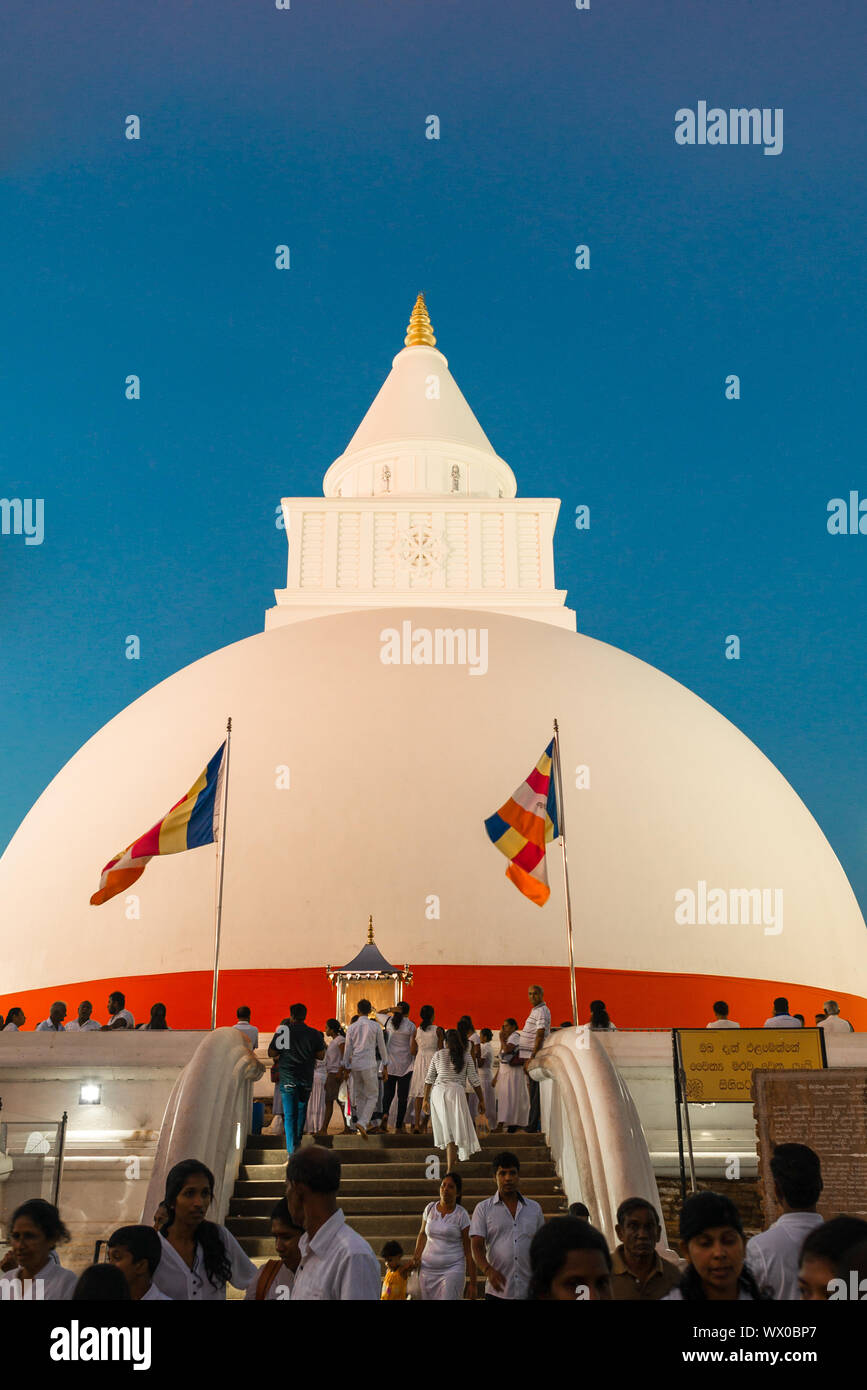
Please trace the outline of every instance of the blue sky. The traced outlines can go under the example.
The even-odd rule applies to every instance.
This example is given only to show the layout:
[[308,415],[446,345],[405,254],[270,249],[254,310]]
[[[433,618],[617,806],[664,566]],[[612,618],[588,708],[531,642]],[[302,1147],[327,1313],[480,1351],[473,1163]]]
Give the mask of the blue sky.
[[[652,0],[640,3],[474,0],[292,0],[291,10],[226,0],[123,6],[6,0],[0,49],[0,237],[5,331],[0,346],[0,496],[45,499],[44,544],[0,535],[0,716],[4,738],[0,848],[56,771],[99,726],[148,687],[211,650],[257,631],[285,575],[285,535],[273,525],[280,496],[316,495],[387,373],[417,292],[424,289],[440,346],[490,440],[516,471],[520,494],[562,497],[555,563],[582,631],[626,649],[680,680],[729,717],[774,760],[820,822],[867,910],[864,708],[867,536],[829,536],[828,499],[867,489],[863,425],[865,157],[863,70],[867,12],[859,2]],[[675,110],[708,105],[784,108],[784,150],[676,145]],[[141,401],[123,398],[128,373],[142,377]],[[291,271],[274,270],[277,244],[291,246]],[[591,530],[574,529],[575,506],[591,505]],[[123,138],[127,114],[141,116],[141,140]],[[124,659],[126,634],[140,635],[141,660]],[[741,660],[724,659],[726,635],[741,637]],[[724,399],[727,374],[741,377],[741,400]],[[574,269],[577,244],[591,246],[590,270]],[[440,116],[441,139],[425,139],[427,115]]]

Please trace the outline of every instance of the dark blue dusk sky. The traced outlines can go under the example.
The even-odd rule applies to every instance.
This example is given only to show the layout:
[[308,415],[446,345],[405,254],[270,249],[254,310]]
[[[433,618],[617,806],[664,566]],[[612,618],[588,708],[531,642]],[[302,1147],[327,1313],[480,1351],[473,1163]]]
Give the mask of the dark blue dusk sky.
[[[264,611],[285,581],[286,542],[273,517],[281,495],[316,495],[389,370],[417,292],[424,289],[439,344],[488,437],[517,473],[520,494],[563,498],[554,557],[581,631],[628,650],[686,684],[737,724],[780,768],[818,819],[867,909],[864,707],[867,535],[829,536],[828,499],[867,489],[864,437],[865,42],[864,0],[593,0],[587,13],[562,0],[296,0],[283,12],[269,0],[152,0],[144,4],[6,0],[0,20],[0,276],[2,280],[0,496],[45,499],[44,544],[0,535],[0,719],[4,738],[0,848],[53,775],[90,735],[133,698],[190,661],[262,628]],[[676,145],[675,111],[707,105],[784,108],[784,148]],[[591,506],[591,530],[579,533],[571,520],[579,503]],[[142,377],[142,400],[124,400],[127,374]],[[141,661],[124,659],[126,634],[140,635]],[[273,268],[277,244],[290,245],[291,271]],[[726,635],[741,637],[741,660],[724,659]],[[141,116],[141,140],[123,138],[128,114]],[[741,400],[724,399],[727,374],[740,375]],[[591,246],[590,271],[574,268],[577,244]],[[441,139],[425,139],[427,115],[440,116]]]

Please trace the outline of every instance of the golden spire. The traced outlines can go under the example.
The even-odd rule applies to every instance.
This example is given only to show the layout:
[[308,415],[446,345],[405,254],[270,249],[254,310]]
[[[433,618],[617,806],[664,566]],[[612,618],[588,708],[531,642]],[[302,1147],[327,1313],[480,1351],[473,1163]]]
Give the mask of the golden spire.
[[423,293],[419,293],[411,314],[405,339],[405,346],[423,345],[432,347],[436,345],[436,339],[433,332]]
[[368,943],[372,944],[374,940],[374,936],[373,921],[372,915],[369,916],[368,933]]

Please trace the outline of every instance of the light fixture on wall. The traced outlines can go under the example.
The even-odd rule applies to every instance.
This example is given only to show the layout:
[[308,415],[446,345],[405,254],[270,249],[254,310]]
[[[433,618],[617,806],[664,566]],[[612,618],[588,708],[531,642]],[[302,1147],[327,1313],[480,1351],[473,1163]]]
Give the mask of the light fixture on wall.
[[80,1087],[79,1100],[79,1104],[101,1104],[101,1086],[96,1083],[82,1083]]

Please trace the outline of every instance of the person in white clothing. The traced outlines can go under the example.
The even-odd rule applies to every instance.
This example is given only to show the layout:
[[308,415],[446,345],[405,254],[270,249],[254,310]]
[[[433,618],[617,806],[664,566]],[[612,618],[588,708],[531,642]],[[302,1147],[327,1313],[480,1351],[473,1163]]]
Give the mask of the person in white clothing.
[[551,1028],[551,1018],[550,1011],[544,1001],[543,989],[538,985],[532,985],[528,991],[528,998],[531,1005],[531,1010],[521,1031],[520,1048],[520,1055],[523,1061],[529,1095],[529,1112],[526,1126],[527,1132],[538,1132],[541,1128],[540,1094],[539,1085],[528,1073],[533,1060],[549,1035]]
[[729,1006],[727,1002],[720,1000],[713,1003],[714,1019],[706,1025],[706,1029],[727,1029],[740,1028],[740,1024],[734,1021],[729,1018]]
[[817,1025],[827,1033],[849,1033],[854,1032],[853,1024],[840,1016],[839,1004],[833,1000],[829,1000],[823,1006],[826,1017]]
[[369,1244],[346,1224],[345,1215],[336,1202],[340,1181],[340,1158],[332,1151],[316,1145],[294,1150],[287,1165],[287,1201],[291,1220],[305,1229],[299,1242],[300,1260],[291,1291],[291,1301],[380,1301],[380,1264]]
[[168,1211],[168,1217],[160,1232],[161,1258],[152,1280],[168,1298],[187,1301],[225,1301],[228,1282],[238,1289],[247,1288],[257,1269],[243,1251],[235,1238],[225,1227],[205,1219],[213,1197],[215,1179],[209,1169],[196,1159],[176,1163],[167,1176],[164,1202]]
[[[456,1029],[459,1034],[466,1053],[472,1060],[478,1073],[480,1062],[480,1050],[481,1040],[470,1016],[466,1014],[459,1018]],[[471,1119],[475,1122],[477,1111],[477,1100],[471,1085],[468,1079],[465,1088],[465,1092]]]
[[76,1019],[65,1025],[67,1031],[101,1031],[101,1025],[92,1018],[92,1002],[84,999],[78,1006]]
[[801,1249],[806,1236],[824,1221],[816,1209],[823,1186],[819,1156],[806,1145],[792,1143],[775,1146],[770,1162],[776,1200],[783,1213],[767,1230],[751,1238],[746,1244],[746,1264],[761,1289],[777,1300],[794,1300],[799,1298],[798,1270]]
[[295,1275],[301,1259],[299,1243],[304,1233],[303,1228],[292,1221],[285,1195],[273,1208],[270,1215],[271,1232],[274,1239],[278,1258],[266,1262],[258,1271],[245,1293],[245,1301],[269,1301],[286,1300],[290,1298]]
[[323,1124],[325,1105],[325,1083],[327,1071],[326,1060],[322,1058],[314,1063],[313,1082],[305,1117],[305,1132],[316,1135],[323,1132]]
[[508,1150],[494,1155],[491,1166],[497,1190],[495,1195],[478,1203],[474,1211],[470,1231],[471,1245],[474,1261],[486,1280],[486,1301],[493,1299],[525,1300],[527,1296],[531,1270],[529,1254],[532,1241],[538,1229],[544,1225],[544,1216],[540,1204],[519,1192],[520,1161],[517,1155]]
[[768,1028],[799,1028],[804,1025],[800,1020],[790,1014],[788,1000],[784,997],[778,997],[773,1001],[774,1014],[764,1022],[763,1027]]
[[42,1199],[31,1199],[18,1207],[13,1213],[8,1232],[14,1265],[0,1279],[0,1299],[14,1301],[70,1301],[77,1283],[77,1274],[61,1266],[54,1252],[57,1244],[68,1241],[70,1237],[56,1206]]
[[383,1089],[383,1117],[380,1129],[383,1134],[388,1132],[387,1121],[396,1090],[397,1096],[397,1106],[395,1118],[395,1132],[404,1132],[404,1123],[413,1068],[411,1045],[417,1028],[409,1018],[410,1007],[407,1001],[400,1001],[394,1008],[385,1026],[384,1034],[387,1048],[388,1062],[387,1076]]
[[259,1030],[251,1021],[251,1010],[249,1006],[238,1006],[236,1012],[237,1021],[233,1028],[241,1032],[248,1041],[252,1051],[258,1049],[259,1040]]
[[135,1021],[131,1012],[125,1008],[125,995],[119,991],[114,991],[108,996],[107,1009],[110,1021],[101,1027],[103,1031],[116,1030],[131,1030],[135,1028]]
[[344,1085],[343,1078],[343,1057],[345,1045],[345,1032],[337,1019],[329,1018],[326,1022],[325,1036],[326,1040],[324,1094],[324,1106],[321,1133],[327,1134],[329,1128],[335,1100],[343,1118],[344,1132],[349,1132],[349,1127],[346,1122],[345,1108],[341,1098],[341,1091]]
[[14,1033],[21,1030],[26,1022],[26,1017],[23,1010],[18,1006],[12,1006],[9,1010],[6,1016],[6,1021],[3,1031],[8,1031]]
[[425,1086],[425,1080],[433,1055],[444,1046],[444,1030],[434,1023],[434,1008],[430,1005],[423,1005],[420,1010],[420,1022],[412,1040],[410,1050],[414,1059],[409,1091],[409,1101],[414,1110],[412,1132],[418,1134],[423,1133],[427,1123],[427,1116],[423,1116],[421,1109]]
[[497,1102],[497,1130],[501,1131],[505,1127],[511,1132],[527,1125],[529,1110],[529,1093],[520,1052],[520,1036],[515,1018],[506,1018],[500,1033],[500,1044],[499,1061],[495,1083]]
[[484,1102],[477,1071],[471,1056],[466,1053],[458,1030],[447,1030],[445,1037],[446,1048],[433,1055],[426,1078],[422,1110],[431,1114],[434,1146],[446,1150],[448,1171],[453,1171],[459,1159],[464,1162],[481,1149],[466,1100],[465,1087],[468,1078],[479,1100],[479,1113],[484,1114]]
[[129,1225],[115,1230],[108,1241],[108,1262],[118,1268],[125,1278],[132,1301],[172,1301],[151,1281],[162,1256],[162,1248],[158,1234],[153,1228],[143,1225]]
[[485,1113],[489,1128],[493,1129],[497,1123],[497,1116],[496,1095],[493,1085],[493,1066],[494,1052],[492,1030],[483,1027],[480,1031],[479,1062],[478,1066],[485,1106]]
[[475,1299],[477,1292],[476,1268],[472,1258],[469,1239],[470,1217],[461,1203],[462,1179],[458,1172],[447,1172],[441,1180],[439,1201],[429,1203],[425,1208],[413,1258],[401,1266],[401,1271],[418,1270],[422,1300],[448,1300]]
[[65,1003],[61,1001],[57,1001],[51,1005],[48,1018],[39,1023],[35,1031],[65,1031],[63,1020],[65,1019],[67,1012],[67,1007]]
[[366,1140],[371,1118],[378,1099],[379,1085],[377,1070],[377,1056],[383,1062],[383,1081],[388,1079],[387,1052],[382,1028],[377,1021],[370,1019],[371,1002],[362,998],[357,1005],[359,1018],[347,1030],[344,1052],[344,1077],[350,1084],[350,1094],[355,1128]]

